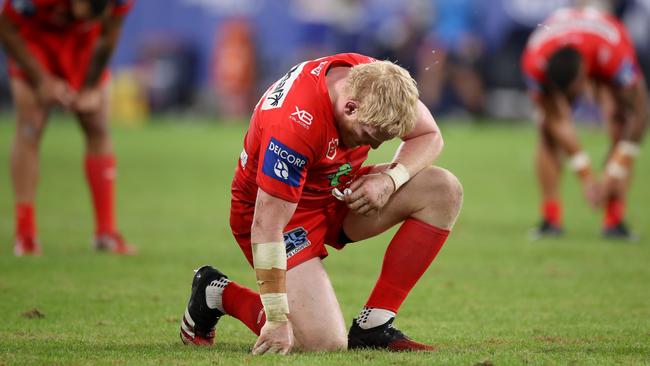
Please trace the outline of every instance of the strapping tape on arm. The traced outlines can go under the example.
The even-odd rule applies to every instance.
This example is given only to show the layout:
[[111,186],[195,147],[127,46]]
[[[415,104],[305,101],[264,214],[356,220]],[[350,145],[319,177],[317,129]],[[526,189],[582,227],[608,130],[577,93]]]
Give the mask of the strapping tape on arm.
[[393,180],[395,187],[395,191],[396,191],[411,178],[407,168],[403,164],[399,163],[393,163],[390,168],[381,172],[387,175]]
[[580,178],[584,179],[591,175],[591,171],[590,160],[589,156],[583,151],[579,151],[571,156],[569,159],[569,164],[570,168],[580,176]]
[[275,268],[285,270],[287,267],[286,250],[284,242],[280,241],[276,242],[272,242],[255,244],[252,245],[253,263],[255,269],[269,269]]
[[620,141],[616,146],[616,148],[609,162],[607,163],[605,171],[607,175],[619,179],[623,179],[628,176],[634,160],[640,153],[640,148],[638,144],[630,141]]
[[287,315],[289,312],[288,298],[286,293],[267,293],[265,294],[261,294],[260,296],[266,315],[267,321],[288,321]]

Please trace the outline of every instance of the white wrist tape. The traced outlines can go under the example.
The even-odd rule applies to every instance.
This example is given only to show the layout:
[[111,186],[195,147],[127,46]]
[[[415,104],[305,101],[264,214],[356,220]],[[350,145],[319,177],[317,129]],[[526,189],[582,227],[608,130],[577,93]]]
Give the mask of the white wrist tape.
[[382,172],[387,175],[393,180],[395,187],[395,191],[396,191],[411,178],[407,168],[403,164],[395,163],[393,167]]
[[628,156],[632,157],[636,157],[639,155],[640,151],[640,146],[637,144],[633,142],[629,141],[620,141],[617,145],[616,149],[621,153]]
[[281,241],[276,242],[270,242],[266,243],[252,244],[253,263],[255,269],[270,269],[274,268],[286,270],[287,261],[285,243]]
[[569,165],[572,170],[577,172],[589,167],[590,163],[590,161],[589,157],[585,152],[581,151],[577,153],[576,153],[570,157],[569,161]]
[[285,293],[268,293],[264,294],[259,295],[265,311],[267,321],[286,321],[288,320],[286,315],[289,314],[289,308],[287,294]]
[[605,170],[606,174],[614,178],[621,179],[622,179],[626,178],[628,174],[628,170],[626,167],[615,161],[613,161],[608,163]]

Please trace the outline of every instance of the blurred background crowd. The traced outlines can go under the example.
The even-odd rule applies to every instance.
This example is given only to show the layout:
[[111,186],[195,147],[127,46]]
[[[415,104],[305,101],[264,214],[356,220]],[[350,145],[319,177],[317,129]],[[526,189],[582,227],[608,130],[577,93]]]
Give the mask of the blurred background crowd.
[[[228,120],[247,119],[254,105],[267,86],[286,72],[289,67],[303,60],[340,52],[356,52],[394,61],[407,68],[418,81],[422,99],[436,115],[470,116],[480,120],[488,118],[524,119],[530,111],[519,66],[519,58],[528,36],[551,12],[559,7],[589,3],[608,9],[625,23],[636,45],[640,63],[646,76],[650,75],[650,0],[301,0],[140,0],[128,17],[120,43],[113,60],[113,117],[119,121],[145,121],[149,115],[169,112],[190,113]],[[2,64],[0,71],[0,108],[10,108],[6,68]],[[6,55],[0,54],[0,63],[5,64]]]

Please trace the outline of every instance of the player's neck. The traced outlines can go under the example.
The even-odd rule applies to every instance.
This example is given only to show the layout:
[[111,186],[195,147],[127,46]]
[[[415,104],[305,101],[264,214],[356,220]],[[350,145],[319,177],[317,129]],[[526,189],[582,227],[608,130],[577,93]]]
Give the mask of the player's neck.
[[327,71],[326,80],[326,84],[333,111],[334,119],[338,122],[341,117],[342,104],[347,100],[346,87],[346,82],[350,67],[335,67]]
[[346,79],[350,69],[349,67],[334,67],[329,69],[326,75],[326,83],[329,95],[332,105],[336,108],[337,103],[340,103],[341,98],[345,98]]

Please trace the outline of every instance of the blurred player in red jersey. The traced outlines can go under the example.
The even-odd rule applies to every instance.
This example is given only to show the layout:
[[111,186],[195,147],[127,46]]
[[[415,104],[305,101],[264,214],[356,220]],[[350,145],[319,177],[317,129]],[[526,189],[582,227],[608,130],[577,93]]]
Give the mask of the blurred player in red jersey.
[[14,253],[18,255],[40,254],[40,247],[37,241],[34,204],[38,175],[38,159],[39,145],[51,108],[56,105],[70,110],[76,115],[86,140],[85,170],[94,205],[96,225],[94,248],[121,254],[133,254],[136,250],[125,242],[115,227],[114,199],[115,160],[108,128],[108,114],[107,65],[119,38],[125,16],[132,6],[131,0],[6,0],[0,17],[0,39],[10,58],[9,67],[11,86],[17,118],[16,132],[11,158],[11,170],[15,201],[16,227]]
[[[200,267],[194,276],[190,300],[181,322],[181,338],[186,344],[213,345],[216,323],[225,313],[240,320],[259,336],[253,354],[286,353],[294,346],[303,351],[336,350],[351,348],[379,348],[397,351],[432,350],[431,346],[412,341],[393,326],[394,317],[405,298],[440,250],[459,213],[462,200],[462,188],[456,177],[446,170],[431,166],[441,151],[443,142],[438,126],[428,110],[419,100],[415,82],[406,70],[388,61],[380,61],[358,54],[340,54],[300,63],[267,90],[254,111],[232,185],[231,226],[234,236],[256,273],[260,293],[244,288],[210,266]],[[375,236],[396,225],[401,225],[388,246],[379,278],[359,317],[355,318],[348,334],[336,296],[322,262],[327,255],[325,243],[339,250],[349,243]],[[370,149],[396,137],[403,140],[391,163],[362,167]]]
[[[530,91],[530,95],[540,113],[539,136],[536,165],[542,196],[542,222],[535,232],[535,237],[562,235],[561,205],[559,187],[563,159],[567,158],[569,166],[579,176],[585,197],[593,207],[604,206],[603,236],[607,238],[631,240],[635,238],[624,222],[625,200],[631,179],[634,160],[639,153],[639,145],[643,137],[648,117],[646,84],[640,71],[632,43],[623,25],[612,16],[591,8],[559,9],[531,35],[522,58],[522,66]],[[593,173],[588,155],[581,148],[575,128],[571,121],[572,103],[587,90],[593,90],[608,126],[611,143],[604,170],[604,176],[601,182]]]

